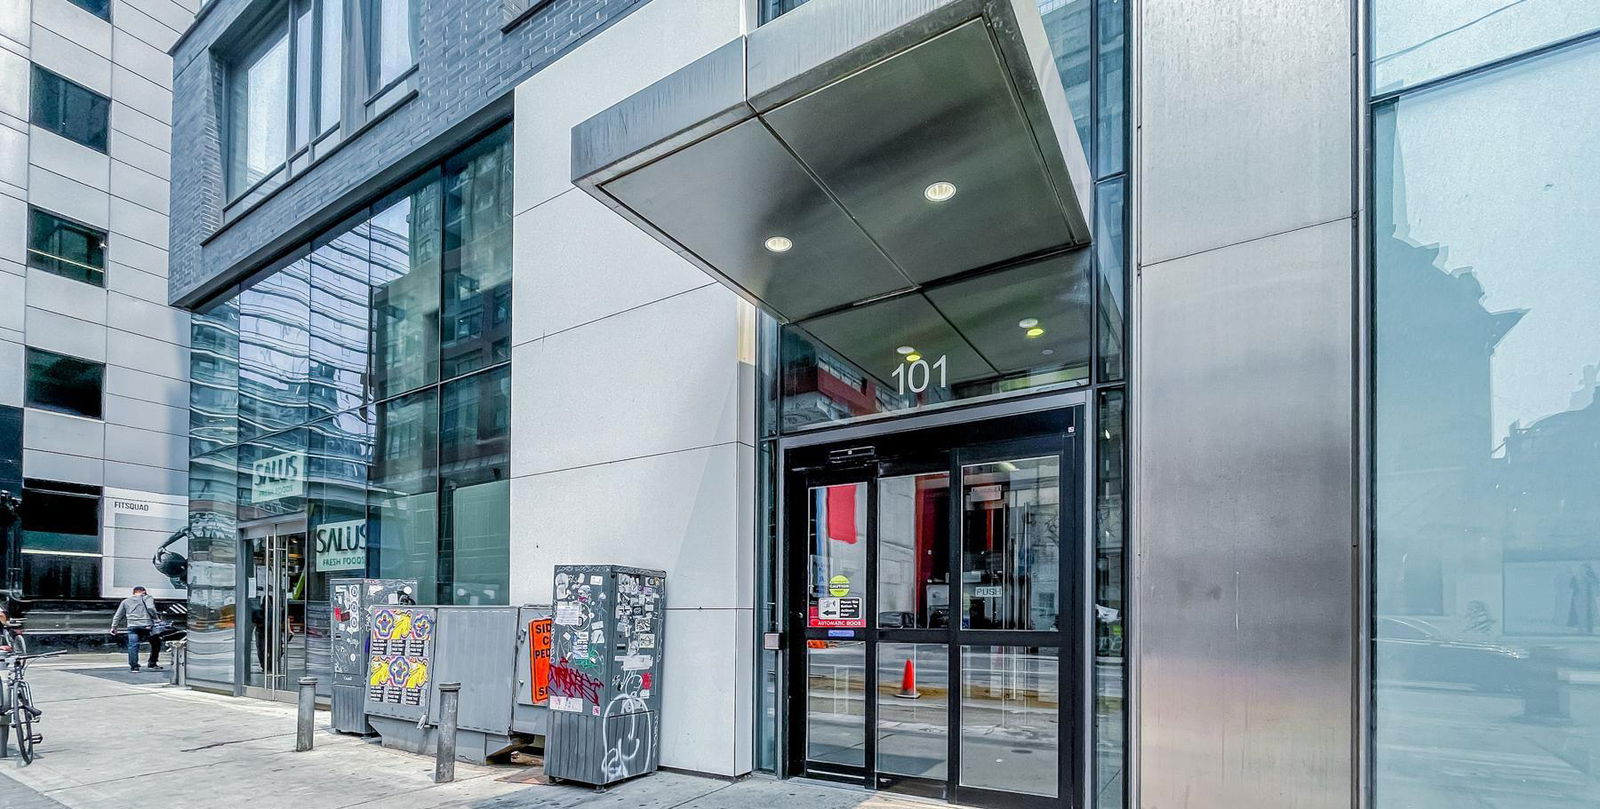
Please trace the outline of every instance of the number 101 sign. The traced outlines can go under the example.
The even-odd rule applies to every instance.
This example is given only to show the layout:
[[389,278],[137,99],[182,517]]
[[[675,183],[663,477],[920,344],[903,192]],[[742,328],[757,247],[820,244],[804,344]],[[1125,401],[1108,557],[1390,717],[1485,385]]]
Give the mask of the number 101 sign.
[[[908,393],[921,394],[931,386],[948,389],[947,372],[947,356],[941,355],[931,365],[927,360],[919,358],[914,361],[904,362],[898,365],[892,374],[896,381],[899,395]],[[937,375],[937,384],[933,385],[935,371]]]

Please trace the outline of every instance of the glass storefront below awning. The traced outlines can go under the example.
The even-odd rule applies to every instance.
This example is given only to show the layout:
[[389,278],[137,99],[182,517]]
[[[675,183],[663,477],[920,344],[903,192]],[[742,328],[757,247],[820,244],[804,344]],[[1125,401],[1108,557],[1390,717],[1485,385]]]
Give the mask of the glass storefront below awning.
[[[787,322],[814,320],[818,330],[853,307],[881,298],[906,295],[900,306],[935,305],[933,289],[959,278],[1089,243],[1089,170],[1034,0],[900,0],[866,3],[855,0],[813,0],[586,121],[573,130],[574,182],[751,301]],[[963,371],[1019,364],[998,348],[973,345]],[[941,316],[958,331],[957,316]]]

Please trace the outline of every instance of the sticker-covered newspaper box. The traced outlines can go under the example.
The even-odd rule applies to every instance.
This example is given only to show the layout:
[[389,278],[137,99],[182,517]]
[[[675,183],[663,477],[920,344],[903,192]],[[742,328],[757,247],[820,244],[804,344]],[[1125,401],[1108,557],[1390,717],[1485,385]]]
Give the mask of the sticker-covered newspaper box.
[[655,771],[659,762],[662,655],[666,600],[664,572],[618,566],[556,566],[546,692],[551,714],[546,757],[546,772],[551,777],[600,786]]

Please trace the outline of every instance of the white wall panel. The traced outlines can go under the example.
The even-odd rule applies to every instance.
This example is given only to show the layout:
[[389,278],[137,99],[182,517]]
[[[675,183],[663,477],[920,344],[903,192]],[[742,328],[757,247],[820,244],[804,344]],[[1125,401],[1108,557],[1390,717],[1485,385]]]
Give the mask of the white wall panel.
[[737,298],[720,286],[713,285],[538,340],[537,378],[529,395],[514,402],[514,451],[523,451],[516,473],[530,474],[737,441],[740,410],[738,361]]
[[515,238],[519,244],[535,245],[534,249],[516,251],[516,311],[513,319],[518,343],[563,330],[714,282],[710,277],[582,191],[574,188],[516,217]]
[[555,560],[606,561],[666,570],[670,578],[669,608],[732,608],[750,605],[752,568],[749,511],[742,507],[746,492],[740,485],[740,464],[753,463],[748,448],[734,443],[524,477],[513,480],[512,517],[519,540],[512,550],[513,601],[549,603]]
[[[105,50],[97,52],[84,47],[79,39],[70,39],[62,34],[35,24],[29,57],[36,64],[104,96],[111,96],[111,62]],[[104,26],[102,22],[90,15],[86,16]]]
[[177,380],[187,379],[188,374],[189,356],[187,348],[144,336],[123,331],[114,331],[107,347],[107,364],[143,371]]
[[[749,759],[739,760],[738,736],[748,732],[750,716],[739,714],[740,699],[736,690],[750,687],[750,651],[729,640],[751,638],[749,611],[745,610],[667,610],[663,696],[662,766],[730,776],[750,771]],[[674,584],[669,580],[669,597]]]
[[77,319],[53,312],[29,306],[25,315],[25,332],[27,345],[84,359],[100,362],[106,362],[106,330],[103,324]]
[[[113,29],[111,24],[67,0],[32,0],[32,19],[35,24],[62,36],[101,56],[107,56],[111,50]],[[28,2],[23,2],[25,15]]]
[[25,414],[23,444],[26,449],[91,458],[99,458],[103,449],[105,440],[105,426],[101,421],[31,408]]
[[27,305],[78,319],[99,323],[105,323],[107,311],[107,292],[102,288],[31,267],[27,274],[26,293]]
[[32,205],[101,229],[107,229],[109,225],[110,198],[105,189],[104,183],[87,184],[35,165],[30,167],[28,199]]
[[110,160],[108,155],[33,125],[30,129],[30,160],[36,166],[104,192],[109,182]]
[[37,450],[23,449],[23,473],[26,477],[91,485],[104,485],[104,464],[100,459],[73,455],[66,455]]

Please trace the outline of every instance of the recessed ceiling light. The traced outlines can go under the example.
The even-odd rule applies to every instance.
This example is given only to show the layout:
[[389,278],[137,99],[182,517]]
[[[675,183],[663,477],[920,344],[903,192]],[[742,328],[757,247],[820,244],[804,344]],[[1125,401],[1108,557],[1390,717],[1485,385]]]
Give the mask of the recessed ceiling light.
[[930,201],[937,202],[942,202],[947,201],[955,196],[957,188],[953,183],[945,181],[941,181],[930,184],[926,187],[924,193],[925,197]]
[[1029,338],[1037,338],[1045,334],[1045,330],[1041,327],[1036,326],[1026,330],[1025,336]]
[[914,347],[906,345],[896,348],[898,354],[905,355],[915,353]]
[[914,363],[922,359],[922,355],[913,351],[912,353],[905,355],[905,361],[909,363]]
[[1018,322],[1018,327],[1025,329],[1030,329],[1039,326],[1039,320],[1035,318],[1027,318]]
[[764,245],[767,250],[774,253],[785,253],[792,249],[793,243],[791,239],[783,236],[772,236],[765,240]]

